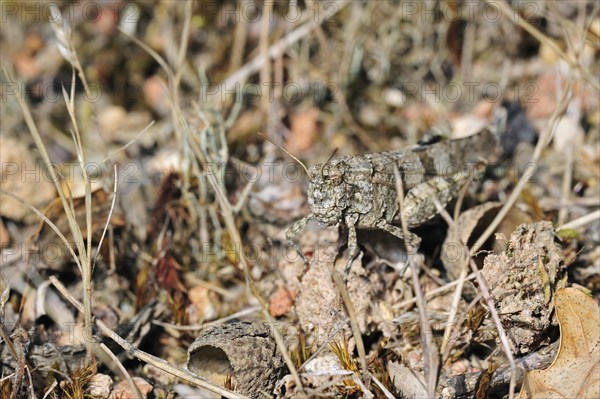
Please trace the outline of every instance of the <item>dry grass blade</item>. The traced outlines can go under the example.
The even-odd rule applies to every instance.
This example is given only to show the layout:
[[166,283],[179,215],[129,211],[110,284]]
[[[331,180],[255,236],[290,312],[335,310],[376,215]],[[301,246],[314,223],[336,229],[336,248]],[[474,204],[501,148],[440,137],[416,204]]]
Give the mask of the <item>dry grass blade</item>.
[[56,380],[54,380],[50,386],[49,386],[44,395],[42,398],[42,399],[46,399],[58,385],[58,381]]
[[581,217],[571,221],[561,226],[557,227],[557,230],[576,229],[585,225],[592,222],[596,221],[600,219],[600,209],[595,211]]
[[395,399],[395,397],[389,391],[375,376],[371,376],[371,377],[375,383],[384,394],[386,398],[391,399]]
[[[439,352],[433,341],[433,335],[426,308],[427,303],[424,297],[419,280],[419,267],[414,252],[418,248],[412,248],[405,238],[405,245],[408,256],[408,262],[412,272],[412,280],[416,298],[416,301],[419,311],[421,342],[423,347],[424,359],[424,372],[427,383],[427,390],[429,397],[434,397],[438,381],[439,359]],[[404,191],[403,182],[397,165],[394,165],[394,173],[396,189],[398,198],[400,219],[404,235],[404,237],[409,237],[409,233],[406,221],[403,216],[404,204]]]
[[110,358],[116,364],[120,371],[122,375],[128,382],[132,392],[134,392],[139,398],[143,398],[143,396],[139,389],[123,365],[111,350],[103,343],[101,342],[100,347]]
[[[442,286],[427,292],[425,295],[425,299],[428,300],[433,298],[438,295],[442,294],[458,285],[460,283],[457,281],[453,281]],[[395,310],[404,308],[414,304],[418,301],[416,297],[404,301],[394,305],[393,308]],[[469,281],[475,279],[475,274],[471,273],[464,280]]]
[[499,315],[486,283],[477,266],[471,257],[469,260],[469,264],[473,273],[475,273],[477,281],[483,297],[486,301],[496,327],[498,331],[503,350],[509,362],[511,369],[511,374],[509,390],[509,398],[513,399],[514,397],[516,386],[516,365],[511,350],[506,333],[501,323]]
[[356,343],[356,347],[361,364],[361,368],[363,375],[366,375],[367,371],[366,351],[364,345],[355,310],[352,302],[344,284],[343,279],[339,272],[332,270],[332,277],[346,307],[349,316],[351,329]]
[[130,145],[134,143],[152,127],[155,123],[155,121],[151,121],[143,130],[138,133],[136,137],[132,139],[128,142],[112,153],[105,158],[99,163],[104,164],[117,154],[123,151],[129,147]]
[[97,250],[95,255],[93,259],[92,267],[92,271],[93,271],[96,261],[101,249],[103,241],[105,237],[107,231],[110,224],[110,221],[112,217],[116,202],[117,194],[118,174],[117,165],[115,164],[113,168],[114,176],[113,193],[113,197],[111,201],[111,204],[105,225],[104,226],[102,234],[97,246]]
[[[84,315],[84,329],[87,337],[92,337],[92,236],[92,230],[93,226],[92,217],[91,181],[88,175],[81,135],[75,114],[75,72],[73,69],[71,85],[71,92],[69,97],[63,85],[62,90],[63,96],[73,128],[72,134],[75,145],[76,152],[84,182],[85,198],[86,236],[87,247],[84,253],[80,253],[82,268]],[[88,355],[91,355],[91,344],[88,344]],[[77,226],[79,231],[81,232],[78,224]]]
[[[455,319],[458,312],[459,303],[462,296],[463,289],[467,276],[469,268],[468,266],[468,262],[465,260],[458,278],[454,296],[453,296],[448,318],[447,320],[442,343],[439,351],[442,353],[442,360],[449,351],[448,343],[450,342],[451,335],[453,331]],[[454,221],[444,207],[439,202],[436,197],[433,200],[437,210],[449,226],[454,224]],[[455,218],[458,217],[458,205],[455,209]]]
[[[74,112],[74,101],[75,75],[73,74],[70,100],[63,86],[63,93],[68,111],[75,129],[75,143],[85,183],[86,194],[85,198],[87,233],[87,249],[84,241],[81,229],[77,222],[71,195],[66,196],[57,174],[54,168],[28,106],[21,92],[20,85],[16,85],[15,94],[27,125],[38,149],[46,165],[59,196],[79,255],[78,265],[82,278],[84,289],[83,297],[85,306],[84,307],[85,328],[87,336],[93,337],[91,320],[92,316],[91,267],[92,243],[91,236],[92,232],[91,191],[91,183],[87,174],[81,145],[81,141]],[[94,346],[92,340],[86,340],[89,361],[91,360]],[[3,65],[4,72],[10,82],[14,84],[14,78]],[[71,255],[74,255],[74,251],[70,249]]]
[[[278,348],[285,362],[292,377],[299,388],[303,391],[303,385],[293,361],[290,356],[289,351],[285,344],[283,337],[277,328],[272,328],[273,337],[274,337]],[[267,303],[262,303],[263,308],[262,311],[263,314],[270,324],[275,325],[276,321],[270,314],[267,307]],[[257,296],[259,298],[261,297]]]
[[10,287],[5,277],[0,272],[0,315],[4,315],[4,308],[9,298],[10,291]]
[[[268,43],[270,26],[270,22],[268,18],[263,18],[261,22],[259,41],[259,50],[261,55],[265,60],[260,70],[260,79],[261,85],[265,85],[272,80],[271,72],[271,66],[269,61],[268,63],[268,50],[269,48]],[[269,1],[263,3],[263,15],[271,15],[273,7],[273,2],[267,2]],[[262,96],[261,103],[261,107],[264,112],[268,111],[270,107],[270,102],[268,96]]]

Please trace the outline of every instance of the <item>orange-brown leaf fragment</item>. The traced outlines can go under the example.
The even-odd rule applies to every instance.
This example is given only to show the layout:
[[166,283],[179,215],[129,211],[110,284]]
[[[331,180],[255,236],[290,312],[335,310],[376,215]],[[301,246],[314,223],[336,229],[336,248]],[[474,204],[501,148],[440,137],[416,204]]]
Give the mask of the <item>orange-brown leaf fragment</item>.
[[270,297],[269,313],[274,317],[278,317],[283,315],[287,313],[292,309],[294,302],[295,293],[291,292],[284,288],[280,288]]
[[557,290],[555,298],[555,306],[559,322],[561,335],[560,348],[556,358],[550,367],[544,370],[535,370],[527,373],[521,391],[520,398],[600,398],[600,309],[596,301],[577,289],[571,288]]

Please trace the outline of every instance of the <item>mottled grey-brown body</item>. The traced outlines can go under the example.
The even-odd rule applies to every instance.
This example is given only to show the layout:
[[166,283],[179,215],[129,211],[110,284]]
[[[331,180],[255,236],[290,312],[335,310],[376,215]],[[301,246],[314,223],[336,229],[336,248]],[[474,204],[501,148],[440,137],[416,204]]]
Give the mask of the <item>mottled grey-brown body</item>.
[[[404,238],[402,229],[392,223],[399,220],[399,204],[394,169],[399,170],[405,194],[402,215],[408,228],[419,226],[436,215],[435,198],[445,207],[468,181],[481,175],[483,165],[495,151],[497,139],[495,133],[487,128],[476,134],[459,140],[443,140],[415,146],[404,150],[340,157],[323,164],[316,164],[309,169],[308,203],[311,211],[309,215],[297,221],[286,233],[287,240],[302,254],[293,239],[312,218],[326,225],[336,225],[343,223],[348,227],[349,265],[357,253],[356,228],[383,229],[400,238]],[[419,239],[411,233],[411,237],[407,237],[413,246],[418,244]]]

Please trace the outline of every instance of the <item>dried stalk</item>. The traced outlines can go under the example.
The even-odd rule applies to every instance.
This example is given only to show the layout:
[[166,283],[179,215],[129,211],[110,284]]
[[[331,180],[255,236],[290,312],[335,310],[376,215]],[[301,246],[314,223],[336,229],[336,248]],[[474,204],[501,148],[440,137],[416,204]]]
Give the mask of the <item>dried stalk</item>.
[[[404,242],[408,256],[408,263],[411,268],[413,285],[419,312],[421,341],[423,349],[424,373],[427,385],[427,392],[430,397],[434,397],[437,385],[439,366],[439,353],[438,349],[433,341],[433,334],[427,313],[426,302],[419,281],[419,266],[414,252],[416,248],[411,248],[406,239]],[[399,206],[399,214],[404,237],[409,237],[408,227],[405,218],[403,217],[404,201],[404,191],[403,182],[398,167],[394,164],[394,174]]]

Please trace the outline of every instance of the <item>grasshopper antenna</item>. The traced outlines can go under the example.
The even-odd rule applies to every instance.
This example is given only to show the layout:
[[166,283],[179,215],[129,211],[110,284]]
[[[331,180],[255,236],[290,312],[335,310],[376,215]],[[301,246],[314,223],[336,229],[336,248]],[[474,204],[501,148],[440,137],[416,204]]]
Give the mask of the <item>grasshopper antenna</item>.
[[335,148],[325,163],[322,165],[320,173],[323,175],[323,171],[325,166],[331,161],[338,151],[339,148]]
[[305,171],[310,180],[312,177],[308,169],[302,161],[301,161],[282,146],[277,143],[270,137],[266,135],[261,132],[257,132],[257,134],[263,137],[269,141],[277,147],[283,151],[293,159],[300,164]]

